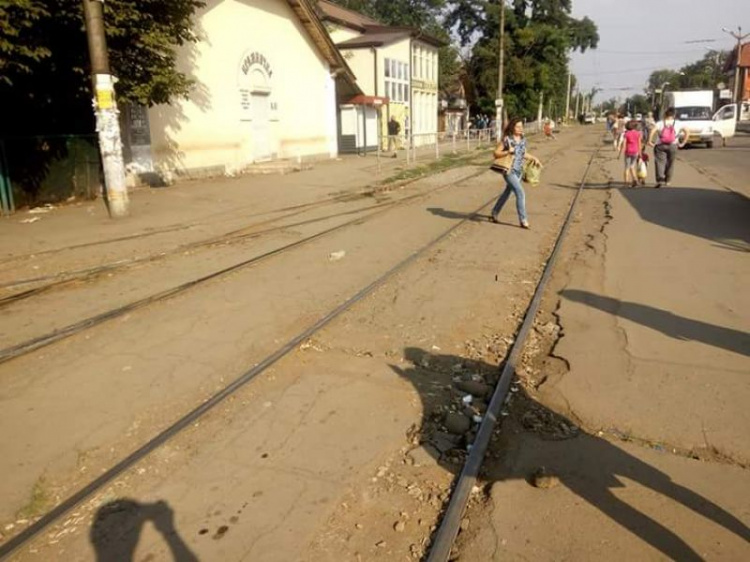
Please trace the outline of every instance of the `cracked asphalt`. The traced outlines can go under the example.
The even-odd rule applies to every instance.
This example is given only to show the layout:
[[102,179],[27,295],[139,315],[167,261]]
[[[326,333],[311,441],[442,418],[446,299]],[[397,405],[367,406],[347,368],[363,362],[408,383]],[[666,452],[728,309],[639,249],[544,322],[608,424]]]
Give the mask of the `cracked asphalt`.
[[[743,559],[748,543],[748,425],[747,294],[740,285],[750,272],[741,249],[748,244],[747,201],[715,185],[681,156],[677,187],[668,191],[607,189],[621,166],[605,151],[597,159],[551,289],[518,375],[522,386],[493,445],[483,482],[462,525],[458,555],[462,560]],[[496,369],[516,331],[591,152],[601,144],[602,130],[577,127],[562,132],[557,143],[531,138],[531,150],[548,163],[542,185],[527,190],[532,231],[518,229],[511,203],[495,225],[480,217],[464,226],[189,428],[114,481],[14,556],[18,560],[416,560],[423,557],[459,466],[423,446],[426,428],[452,399],[450,365],[471,360],[484,373]],[[408,196],[445,184],[446,188],[274,258],[1,365],[0,504],[4,539],[215,392],[368,283],[498,193],[499,177],[489,172],[461,181],[482,169],[467,165],[419,180],[383,199]],[[258,254],[346,219],[338,217],[316,225],[282,229],[267,237],[180,253],[5,308],[2,345],[11,344]],[[372,170],[340,171],[330,164],[252,191],[221,180],[199,196],[198,206],[210,204],[209,193],[222,198],[216,213],[192,206],[180,216],[196,226],[113,246],[14,262],[2,279],[23,278],[169,250],[243,225],[242,209],[253,215],[359,190],[371,179]],[[170,206],[197,193],[180,187],[153,196],[150,213],[167,227]],[[59,238],[37,234],[20,249],[34,251],[87,239],[83,231],[63,227]],[[368,199],[355,197],[294,216],[292,221],[365,207]],[[530,477],[543,465],[550,474],[546,488]],[[423,363],[427,356],[448,364],[448,372]],[[128,227],[116,224],[110,235],[128,235]],[[57,228],[76,217],[61,212]]]
[[[731,151],[682,150],[672,188],[621,188],[621,163],[610,156],[600,164],[614,187],[606,191],[593,189],[584,194],[583,207],[546,298],[546,315],[556,320],[560,336],[538,349],[528,371],[519,373],[529,395],[504,427],[494,450],[499,458],[486,466],[486,496],[469,510],[468,517],[482,523],[460,537],[460,560],[742,560],[750,558],[750,409],[750,292],[746,289],[750,273],[750,201],[740,194],[747,188],[747,164],[738,155],[749,139],[737,138]],[[561,440],[528,422],[527,409],[551,411],[581,428],[581,434]],[[532,475],[543,469],[551,485],[538,486]],[[563,365],[546,355],[552,349]],[[541,385],[532,384],[542,373],[546,375]]]

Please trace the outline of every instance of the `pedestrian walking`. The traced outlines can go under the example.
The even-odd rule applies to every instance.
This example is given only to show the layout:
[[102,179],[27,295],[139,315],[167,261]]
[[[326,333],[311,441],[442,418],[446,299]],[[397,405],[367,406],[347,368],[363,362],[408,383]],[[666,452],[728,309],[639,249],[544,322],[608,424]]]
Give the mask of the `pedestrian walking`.
[[553,132],[554,128],[554,122],[548,118],[545,121],[543,128],[546,140],[557,140]]
[[502,140],[495,149],[494,157],[499,159],[512,155],[512,163],[507,171],[503,174],[506,182],[506,187],[491,211],[490,221],[497,223],[497,218],[512,192],[516,196],[516,207],[520,225],[524,229],[530,228],[526,212],[524,189],[521,182],[524,162],[528,160],[536,165],[541,165],[540,160],[527,152],[527,143],[524,135],[523,122],[520,118],[513,118],[508,123],[504,131]]
[[640,131],[638,131],[636,122],[632,120],[626,124],[626,131],[623,135],[618,150],[618,158],[624,151],[624,160],[625,164],[624,175],[624,184],[633,187],[637,187],[638,182],[637,177],[637,167],[639,163],[639,156],[642,150],[642,140]]
[[673,175],[674,164],[678,147],[682,147],[687,141],[689,132],[683,124],[675,118],[675,110],[671,108],[665,112],[663,120],[657,122],[650,134],[649,143],[654,149],[654,153],[656,177],[656,189],[664,185],[669,186]]
[[391,116],[387,126],[388,132],[388,152],[393,151],[392,157],[395,158],[397,157],[397,152],[399,148],[399,135],[401,127],[395,116]]
[[653,112],[649,111],[646,115],[644,115],[641,123],[643,139],[644,148],[648,144],[651,131],[655,126],[656,122],[655,121]]

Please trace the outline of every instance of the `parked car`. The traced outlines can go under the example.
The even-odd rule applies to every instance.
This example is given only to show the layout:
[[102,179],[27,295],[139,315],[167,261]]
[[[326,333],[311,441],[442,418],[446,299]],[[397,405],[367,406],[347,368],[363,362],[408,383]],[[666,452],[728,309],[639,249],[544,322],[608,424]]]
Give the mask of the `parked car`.
[[588,113],[584,115],[583,122],[585,124],[594,124],[596,120],[594,114],[592,113]]

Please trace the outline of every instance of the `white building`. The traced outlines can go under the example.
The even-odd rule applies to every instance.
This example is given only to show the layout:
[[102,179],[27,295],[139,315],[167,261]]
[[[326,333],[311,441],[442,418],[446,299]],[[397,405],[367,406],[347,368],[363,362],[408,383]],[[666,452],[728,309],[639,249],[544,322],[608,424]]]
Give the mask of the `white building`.
[[[251,163],[279,158],[331,158],[338,154],[337,108],[339,101],[361,94],[353,74],[331,40],[309,0],[209,0],[196,16],[196,29],[201,39],[197,44],[184,45],[179,51],[178,67],[195,80],[196,85],[189,99],[149,109],[146,120],[142,112],[134,112],[135,118],[127,129],[131,159],[142,161],[144,153],[150,152],[155,167],[192,175],[240,171]],[[142,130],[144,126],[150,130],[150,151],[144,150],[143,143],[149,140]]]
[[[366,96],[373,98],[388,98],[380,113],[380,130],[383,137],[387,136],[387,121],[394,115],[400,124],[402,133],[417,135],[438,132],[438,50],[443,44],[440,40],[425,34],[414,28],[398,26],[385,26],[373,19],[325,0],[319,0],[318,7],[329,34],[354,73],[358,84]],[[434,142],[434,137],[415,137],[416,144]]]

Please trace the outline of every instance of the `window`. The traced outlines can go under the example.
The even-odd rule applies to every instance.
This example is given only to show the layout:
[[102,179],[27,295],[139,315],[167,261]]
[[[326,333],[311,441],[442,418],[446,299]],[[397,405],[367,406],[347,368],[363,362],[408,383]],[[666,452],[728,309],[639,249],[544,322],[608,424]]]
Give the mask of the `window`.
[[392,102],[404,103],[409,101],[409,64],[395,59],[384,58],[385,94]]

